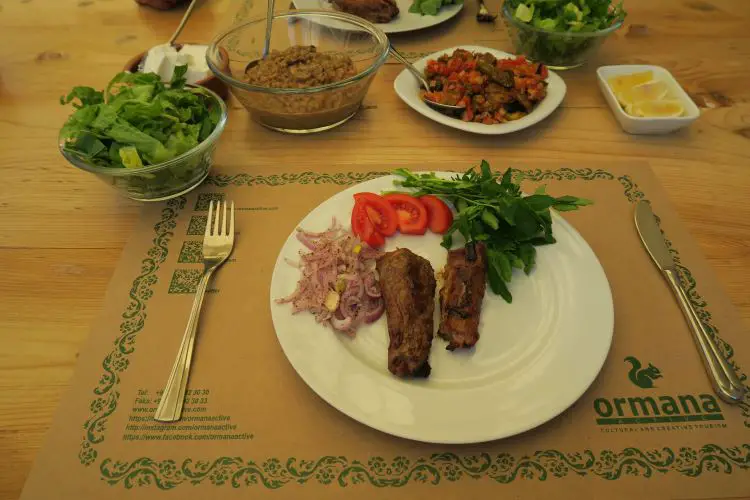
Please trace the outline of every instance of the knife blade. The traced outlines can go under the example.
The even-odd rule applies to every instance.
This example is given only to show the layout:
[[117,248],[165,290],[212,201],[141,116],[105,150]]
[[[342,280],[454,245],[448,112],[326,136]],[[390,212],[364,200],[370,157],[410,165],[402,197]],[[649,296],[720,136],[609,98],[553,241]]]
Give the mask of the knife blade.
[[649,254],[660,270],[676,270],[675,264],[671,254],[667,246],[660,228],[649,203],[642,201],[636,205],[635,220],[636,227],[644,246]]
[[732,404],[740,402],[744,399],[745,389],[737,375],[705,328],[682,285],[674,261],[658,223],[649,203],[642,200],[637,203],[635,211],[635,225],[644,246],[670,286],[690,327],[691,332],[714,390],[721,399]]

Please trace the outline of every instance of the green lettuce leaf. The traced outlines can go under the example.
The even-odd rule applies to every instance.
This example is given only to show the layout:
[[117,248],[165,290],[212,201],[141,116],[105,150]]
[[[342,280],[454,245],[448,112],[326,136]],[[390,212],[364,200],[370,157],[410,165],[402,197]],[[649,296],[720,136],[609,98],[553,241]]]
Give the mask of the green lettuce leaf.
[[64,105],[72,102],[76,99],[78,99],[79,103],[73,103],[74,107],[79,109],[88,106],[92,106],[103,102],[103,93],[90,87],[79,86],[73,88],[69,94],[60,98],[60,103]]
[[120,158],[123,164],[126,168],[142,168],[143,164],[136,148],[131,146],[120,147],[118,153]]

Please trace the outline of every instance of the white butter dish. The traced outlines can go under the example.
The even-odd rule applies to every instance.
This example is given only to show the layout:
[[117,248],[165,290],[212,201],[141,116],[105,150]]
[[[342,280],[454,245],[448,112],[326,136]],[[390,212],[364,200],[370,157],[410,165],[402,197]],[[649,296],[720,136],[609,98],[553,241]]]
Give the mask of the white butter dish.
[[[597,72],[598,81],[601,91],[619,123],[626,132],[633,134],[658,134],[667,133],[688,126],[700,116],[700,110],[668,70],[660,66],[648,65],[613,65],[598,67]],[[680,101],[685,111],[682,116],[674,117],[639,117],[630,115],[623,110],[607,80],[615,76],[635,73],[645,71],[652,71],[655,79],[663,81],[668,85],[669,91],[673,98]]]

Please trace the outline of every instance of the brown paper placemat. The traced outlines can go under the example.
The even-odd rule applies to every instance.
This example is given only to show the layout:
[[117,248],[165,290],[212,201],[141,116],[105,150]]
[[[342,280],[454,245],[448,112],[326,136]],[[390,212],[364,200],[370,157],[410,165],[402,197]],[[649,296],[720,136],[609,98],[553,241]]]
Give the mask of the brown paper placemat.
[[[732,407],[715,398],[678,307],[639,241],[633,222],[633,203],[642,198],[650,200],[661,220],[691,297],[710,332],[720,338],[720,346],[740,368],[750,363],[750,339],[690,237],[680,224],[647,165],[634,163],[562,167],[545,164],[521,165],[528,179],[525,190],[544,182],[552,194],[573,194],[593,199],[596,205],[564,216],[581,232],[601,260],[613,290],[616,322],[613,345],[601,375],[575,405],[551,422],[514,438],[477,445],[453,446],[424,444],[395,438],[364,426],[333,409],[310,390],[286,361],[275,336],[269,312],[269,284],[278,249],[303,216],[326,198],[349,185],[383,175],[344,167],[318,172],[295,170],[213,175],[199,191],[163,204],[148,206],[114,273],[102,314],[81,354],[78,371],[25,487],[23,499],[78,498],[125,498],[136,488],[140,497],[220,498],[432,498],[436,499],[569,497],[574,498],[714,498],[750,495],[750,406]],[[191,290],[200,272],[200,247],[208,199],[225,196],[237,203],[237,241],[233,258],[218,273],[204,305],[184,420],[173,425],[152,421],[157,397],[175,357],[192,301]],[[420,165],[420,169],[457,170],[465,165]]]

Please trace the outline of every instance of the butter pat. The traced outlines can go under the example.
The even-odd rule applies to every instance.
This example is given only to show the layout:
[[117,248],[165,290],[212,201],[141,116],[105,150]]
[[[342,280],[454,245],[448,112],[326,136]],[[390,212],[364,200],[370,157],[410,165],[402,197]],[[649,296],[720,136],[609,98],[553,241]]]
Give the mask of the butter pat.
[[163,82],[169,82],[172,78],[176,66],[188,65],[188,70],[185,76],[187,82],[193,84],[208,77],[210,72],[206,62],[207,45],[183,45],[179,51],[169,44],[163,44],[154,47],[149,50],[143,62],[141,72],[152,72],[158,74]]

